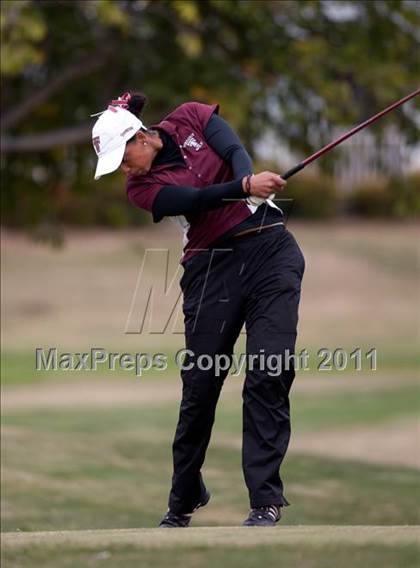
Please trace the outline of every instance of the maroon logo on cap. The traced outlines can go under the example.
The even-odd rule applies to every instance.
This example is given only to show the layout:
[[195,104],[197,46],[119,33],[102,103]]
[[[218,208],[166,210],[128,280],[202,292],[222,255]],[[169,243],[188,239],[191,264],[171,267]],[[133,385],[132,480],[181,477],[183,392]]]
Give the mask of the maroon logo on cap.
[[119,135],[122,137],[128,132],[134,129],[133,128],[132,126],[127,128]]
[[100,153],[100,138],[101,137],[97,136],[93,138],[92,141],[95,149],[98,154]]

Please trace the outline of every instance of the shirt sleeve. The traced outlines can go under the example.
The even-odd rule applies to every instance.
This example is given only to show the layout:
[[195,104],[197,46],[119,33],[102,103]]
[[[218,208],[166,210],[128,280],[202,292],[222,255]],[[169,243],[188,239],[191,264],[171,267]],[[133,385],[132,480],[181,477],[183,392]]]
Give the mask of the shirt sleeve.
[[129,178],[127,184],[127,196],[129,200],[133,205],[145,210],[152,212],[153,203],[157,195],[163,186],[160,184],[147,183],[143,183],[137,187]]
[[243,146],[237,134],[226,121],[216,114],[213,114],[210,118],[204,131],[205,138],[210,147],[224,160],[231,164],[235,179],[241,178],[246,175],[251,174],[253,170],[252,162],[250,157]]
[[193,101],[191,102],[184,103],[178,107],[178,120],[183,121],[185,125],[192,127],[203,133],[213,113],[219,114],[219,104],[206,104]]
[[235,201],[249,197],[243,190],[241,179],[219,184],[210,185],[200,189],[188,186],[163,186],[153,204],[153,222],[159,222],[164,216],[187,215],[196,215],[200,213],[228,205]]

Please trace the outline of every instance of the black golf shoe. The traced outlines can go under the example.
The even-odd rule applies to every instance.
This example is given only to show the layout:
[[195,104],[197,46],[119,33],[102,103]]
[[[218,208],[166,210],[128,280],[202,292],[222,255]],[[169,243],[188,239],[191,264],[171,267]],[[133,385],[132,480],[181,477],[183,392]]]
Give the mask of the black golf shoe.
[[158,528],[185,528],[189,526],[191,519],[192,515],[195,511],[201,507],[205,506],[209,501],[211,496],[210,492],[206,490],[204,497],[200,501],[195,507],[191,513],[187,514],[176,514],[168,510],[164,517],[160,523]]
[[172,513],[168,510],[164,517],[160,523],[158,528],[184,528],[188,527],[191,519],[191,514],[187,514],[177,515]]
[[281,506],[273,505],[254,508],[252,508],[247,519],[243,522],[243,526],[274,526],[280,520],[281,516]]

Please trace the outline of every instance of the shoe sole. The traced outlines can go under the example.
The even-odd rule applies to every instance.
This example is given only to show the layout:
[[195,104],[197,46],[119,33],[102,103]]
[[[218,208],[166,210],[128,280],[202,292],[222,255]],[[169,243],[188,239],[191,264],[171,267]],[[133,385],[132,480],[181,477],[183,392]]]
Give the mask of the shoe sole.
[[[191,515],[200,508],[203,507],[208,504],[209,501],[211,497],[211,493],[207,490],[204,498],[203,501],[198,504],[190,514]],[[158,528],[188,528],[189,526],[189,522],[187,525],[179,526],[180,527],[175,527],[172,525],[164,525],[160,524],[159,523]]]
[[275,527],[277,523],[278,522],[268,523],[260,523],[246,524],[245,521],[242,525],[242,526],[247,527]]
[[198,510],[198,509],[207,505],[211,497],[211,493],[208,491],[207,490],[204,498],[203,501],[198,504],[193,510],[192,513],[193,513]]
[[185,525],[180,525],[176,526],[169,524],[159,524],[157,528],[166,528],[170,529],[179,528],[188,528],[189,526],[189,524]]

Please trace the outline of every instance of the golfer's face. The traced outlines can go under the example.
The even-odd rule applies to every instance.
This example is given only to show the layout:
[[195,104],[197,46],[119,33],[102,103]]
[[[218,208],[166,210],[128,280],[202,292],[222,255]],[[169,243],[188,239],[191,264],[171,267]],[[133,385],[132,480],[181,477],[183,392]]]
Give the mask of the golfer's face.
[[152,153],[149,145],[146,145],[138,139],[135,140],[127,144],[121,165],[121,169],[125,175],[144,175],[150,170],[152,159]]

